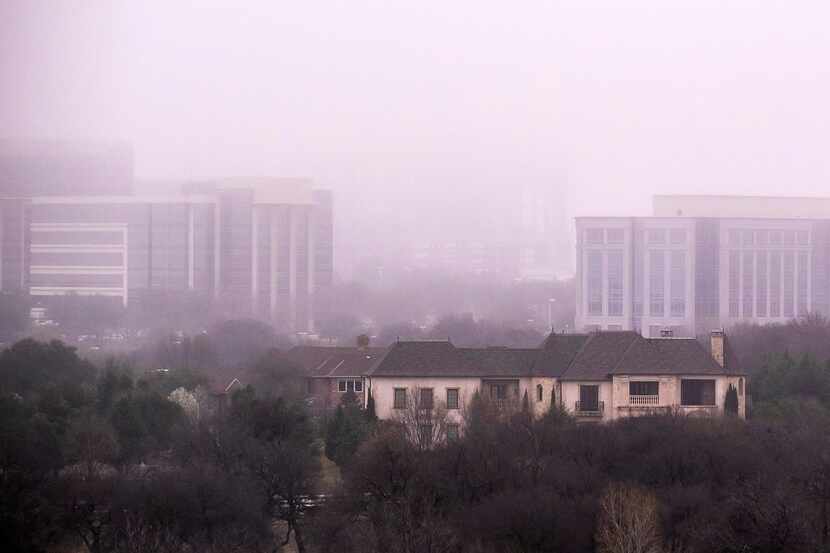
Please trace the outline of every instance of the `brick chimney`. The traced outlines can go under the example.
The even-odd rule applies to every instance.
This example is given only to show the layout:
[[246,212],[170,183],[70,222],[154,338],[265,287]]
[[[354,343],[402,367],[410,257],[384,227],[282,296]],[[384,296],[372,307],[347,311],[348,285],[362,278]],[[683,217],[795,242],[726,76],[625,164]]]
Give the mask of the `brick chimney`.
[[721,367],[725,367],[725,334],[722,328],[711,332],[710,339],[711,354],[715,360]]

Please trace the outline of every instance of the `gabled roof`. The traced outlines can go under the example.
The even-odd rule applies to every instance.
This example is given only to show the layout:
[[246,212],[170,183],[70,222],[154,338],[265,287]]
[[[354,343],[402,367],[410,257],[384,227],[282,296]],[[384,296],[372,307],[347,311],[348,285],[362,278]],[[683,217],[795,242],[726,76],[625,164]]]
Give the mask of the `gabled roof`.
[[[607,380],[614,375],[714,375],[739,374],[734,368],[724,369],[697,340],[668,338],[648,339],[633,331],[606,331],[589,334],[551,334],[538,349],[526,349],[495,347],[481,348],[456,348],[450,341],[408,341],[396,342],[384,353],[361,359],[354,359],[344,354],[329,359],[318,367],[314,374],[326,375],[331,374],[355,376],[362,374],[378,377],[446,377],[513,378],[524,376],[540,376],[560,378],[564,380],[593,381]],[[365,372],[355,373],[361,366],[368,368]]]
[[535,369],[535,374],[539,376],[556,377],[561,377],[571,364],[576,355],[582,348],[589,338],[588,334],[561,334],[551,333],[543,343],[537,357]]
[[705,350],[697,339],[649,339],[641,338],[635,342],[612,372],[614,374],[646,374],[721,375],[726,374],[726,370],[718,364],[709,352]]
[[280,353],[281,357],[296,365],[310,376],[358,376],[366,374],[374,362],[385,352],[385,348],[329,347],[321,346],[296,346],[288,350]]
[[463,376],[464,370],[461,356],[450,341],[400,341],[393,344],[370,371],[371,376]]
[[539,355],[539,349],[518,349],[498,347],[490,347],[488,348],[465,348],[457,350],[461,357],[461,363],[465,373],[483,377],[518,376],[529,376],[533,374],[536,361]]
[[596,332],[589,335],[573,359],[563,375],[563,379],[570,380],[604,380],[612,373],[633,343],[642,338],[639,334],[633,331],[609,331],[607,332]]

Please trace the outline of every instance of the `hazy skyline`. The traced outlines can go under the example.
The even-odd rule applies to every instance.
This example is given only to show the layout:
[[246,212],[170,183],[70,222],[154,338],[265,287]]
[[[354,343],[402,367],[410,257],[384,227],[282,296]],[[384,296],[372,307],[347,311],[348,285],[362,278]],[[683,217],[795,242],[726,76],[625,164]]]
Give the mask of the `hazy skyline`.
[[188,179],[223,175],[305,175],[337,192],[340,220],[362,210],[410,227],[429,217],[437,194],[445,206],[499,207],[501,195],[524,183],[557,187],[570,205],[568,215],[647,215],[653,193],[826,194],[830,164],[825,153],[830,73],[824,71],[830,40],[823,26],[830,13],[827,4],[706,0],[682,5],[662,2],[453,2],[391,3],[378,1],[320,2],[197,2],[5,1],[0,7],[0,134],[6,137],[121,139],[133,143],[138,178]]

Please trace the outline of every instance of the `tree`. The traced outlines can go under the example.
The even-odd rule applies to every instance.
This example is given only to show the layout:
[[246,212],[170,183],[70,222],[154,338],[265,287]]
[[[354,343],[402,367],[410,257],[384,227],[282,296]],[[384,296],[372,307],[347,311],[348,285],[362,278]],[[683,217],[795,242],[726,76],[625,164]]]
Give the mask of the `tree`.
[[724,407],[725,412],[730,415],[734,416],[738,416],[739,406],[739,401],[737,391],[734,385],[730,384],[727,390],[725,398]]
[[600,507],[596,538],[598,553],[660,553],[662,549],[662,541],[660,535],[657,500],[653,494],[637,487],[621,484],[610,484],[600,500]]
[[378,419],[376,412],[375,400],[372,394],[371,388],[369,388],[367,394],[367,401],[365,413],[366,413],[366,418],[369,423],[377,423]]
[[448,419],[446,406],[440,401],[433,401],[426,402],[422,394],[422,389],[414,388],[407,394],[406,405],[403,409],[397,409],[394,414],[393,419],[410,442],[422,450],[429,449],[445,441]]
[[345,394],[335,412],[326,425],[325,450],[326,456],[340,466],[347,465],[360,445],[365,439],[369,432],[369,421],[358,403],[356,395],[350,391]]

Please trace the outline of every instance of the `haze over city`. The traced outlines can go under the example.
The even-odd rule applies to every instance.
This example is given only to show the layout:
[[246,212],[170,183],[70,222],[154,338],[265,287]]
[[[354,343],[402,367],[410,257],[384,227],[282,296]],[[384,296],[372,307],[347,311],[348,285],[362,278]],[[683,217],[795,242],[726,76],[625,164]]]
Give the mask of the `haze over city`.
[[0,548],[23,553],[736,553],[827,553],[830,549],[830,130],[829,3],[732,0],[681,2],[634,0],[535,1],[255,0],[0,0]]
[[[647,215],[653,193],[781,194],[820,195],[830,172],[824,144],[830,109],[825,100],[830,89],[830,76],[822,69],[830,41],[822,26],[830,10],[823,2],[698,2],[682,5],[657,2],[529,2],[508,11],[500,2],[389,4],[385,2],[246,2],[243,8],[232,2],[4,2],[2,5],[0,126],[5,137],[125,140],[133,145],[138,181],[191,179],[229,175],[305,175],[336,192],[338,243],[351,248],[386,228],[385,239],[394,242],[414,233],[451,233],[477,219],[496,220],[510,190],[525,184],[551,188],[567,208],[563,215]],[[571,246],[558,255],[572,256]]]

